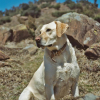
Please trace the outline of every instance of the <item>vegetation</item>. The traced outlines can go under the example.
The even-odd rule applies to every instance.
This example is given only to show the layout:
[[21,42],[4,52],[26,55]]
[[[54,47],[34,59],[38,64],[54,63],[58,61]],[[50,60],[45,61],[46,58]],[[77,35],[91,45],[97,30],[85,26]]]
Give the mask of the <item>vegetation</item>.
[[54,8],[58,10],[60,9],[60,4],[58,3],[55,5],[50,5],[50,3],[45,3],[41,5],[41,8],[47,8],[45,7]]
[[94,6],[97,7],[98,7],[97,0],[94,0]]
[[3,14],[6,16],[10,16],[11,17],[15,15],[20,14],[23,16],[27,16],[30,15],[34,17],[39,17],[41,12],[41,11],[38,7],[37,5],[33,4],[33,2],[29,2],[29,4],[23,3],[18,6],[19,7],[14,7],[14,6],[10,9],[8,10],[7,8],[4,13],[0,11],[0,16],[3,16]]
[[60,9],[60,4],[59,3],[54,6],[52,7],[58,10]]
[[59,17],[64,14],[68,12],[66,11],[55,11],[57,12],[53,12],[52,15],[54,17]]
[[[40,17],[41,13],[41,9],[43,8],[50,7],[48,8],[53,8],[57,10],[61,9],[60,8],[60,3],[58,3],[54,5],[52,4],[51,6],[51,3],[57,1],[55,0],[33,0],[33,2],[25,3],[20,4],[18,7],[12,6],[14,7],[10,7],[12,8],[8,10],[7,8],[4,12],[0,11],[0,25],[4,23],[12,21],[11,20],[10,16],[11,17],[15,15],[20,14],[22,16],[33,16],[31,17],[36,18]],[[100,16],[99,12],[100,12],[97,8],[98,7],[97,0],[94,0],[94,3],[92,3],[87,0],[76,0],[76,3],[71,0],[65,0],[64,5],[65,5],[71,10],[67,11],[69,10],[63,11],[56,11],[52,13],[52,16],[57,17],[61,16],[63,14],[71,11],[72,12],[74,11],[75,12],[87,15],[87,16],[91,17],[100,22]],[[18,17],[18,20],[22,23],[24,22],[22,21],[21,21]],[[39,4],[40,6],[37,5]],[[4,15],[4,19],[3,17]]]
[[4,24],[4,23],[12,21],[11,20],[11,18],[6,16],[7,17],[2,17],[0,20],[0,25]]
[[3,15],[3,12],[1,10],[0,12],[0,17],[4,16]]
[[49,3],[57,1],[55,0],[38,0],[38,3],[46,2]]
[[100,24],[100,14],[98,14],[98,15],[94,17],[94,20],[98,21]]
[[21,13],[22,16],[27,16],[31,15],[32,17],[36,17],[36,18],[40,16],[41,10],[35,5],[32,6],[28,9],[27,10],[23,10]]
[[76,8],[76,4],[74,2],[70,4],[67,4],[67,6],[71,9],[75,9]]
[[50,3],[45,3],[41,5],[41,8],[44,8],[49,7]]
[[21,4],[18,6],[24,10],[27,10],[29,7],[29,5],[25,3]]

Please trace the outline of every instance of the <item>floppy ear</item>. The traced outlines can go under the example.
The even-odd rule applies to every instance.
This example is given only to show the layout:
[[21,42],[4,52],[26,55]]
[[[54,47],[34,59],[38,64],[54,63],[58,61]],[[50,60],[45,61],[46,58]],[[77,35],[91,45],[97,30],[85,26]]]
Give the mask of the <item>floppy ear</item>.
[[62,23],[59,21],[55,21],[56,27],[56,33],[59,38],[60,36],[61,38],[62,34],[64,34],[69,26],[67,25],[69,24]]

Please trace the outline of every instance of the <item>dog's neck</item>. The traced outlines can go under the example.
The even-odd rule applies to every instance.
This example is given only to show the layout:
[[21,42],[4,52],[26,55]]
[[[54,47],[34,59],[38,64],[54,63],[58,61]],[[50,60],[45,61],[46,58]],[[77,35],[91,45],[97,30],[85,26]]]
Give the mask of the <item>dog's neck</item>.
[[54,61],[53,57],[61,55],[65,49],[67,44],[67,42],[64,42],[66,43],[62,46],[63,47],[58,50],[52,50],[51,53],[51,59]]
[[59,50],[55,49],[51,51],[48,49],[47,49],[49,52],[49,56],[52,60],[52,61],[56,63],[56,62],[53,58],[57,56],[60,56],[64,51],[67,45],[67,42],[64,43],[64,44]]

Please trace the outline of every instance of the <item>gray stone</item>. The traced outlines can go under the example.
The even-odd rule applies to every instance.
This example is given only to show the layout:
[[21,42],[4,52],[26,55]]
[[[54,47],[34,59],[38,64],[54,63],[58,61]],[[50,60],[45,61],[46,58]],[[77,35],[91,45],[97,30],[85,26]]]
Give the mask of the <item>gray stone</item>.
[[93,95],[95,94],[89,93],[85,95],[84,100],[96,100],[97,98],[97,96]]
[[33,47],[35,45],[31,44],[29,45],[22,49],[28,49]]

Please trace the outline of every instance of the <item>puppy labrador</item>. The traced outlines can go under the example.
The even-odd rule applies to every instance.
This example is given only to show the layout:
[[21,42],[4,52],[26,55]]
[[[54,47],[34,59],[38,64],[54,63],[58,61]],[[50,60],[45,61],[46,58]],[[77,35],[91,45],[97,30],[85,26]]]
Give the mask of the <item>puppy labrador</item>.
[[40,31],[40,35],[37,37],[36,38],[36,42],[38,47],[44,48],[44,59],[42,63],[36,72],[34,73],[33,77],[26,88],[24,89],[19,98],[19,100],[58,100],[67,95],[68,94],[70,89],[73,96],[79,96],[78,84],[78,80],[80,71],[75,54],[74,48],[73,48],[66,35],[67,34],[64,34],[68,27],[68,24],[65,24],[58,21],[54,21],[48,24],[44,25]]

